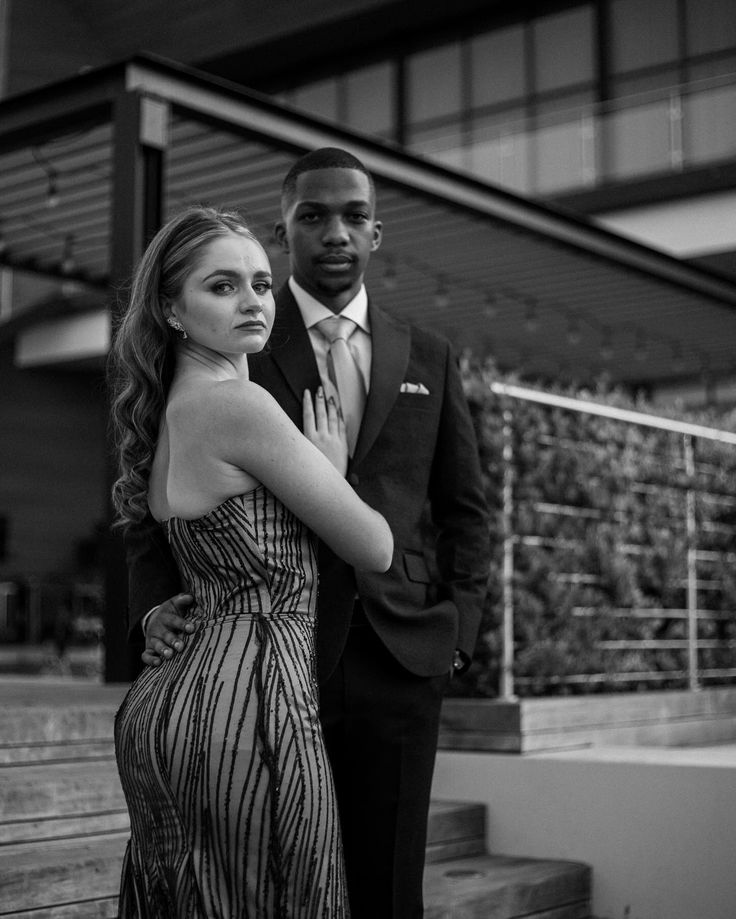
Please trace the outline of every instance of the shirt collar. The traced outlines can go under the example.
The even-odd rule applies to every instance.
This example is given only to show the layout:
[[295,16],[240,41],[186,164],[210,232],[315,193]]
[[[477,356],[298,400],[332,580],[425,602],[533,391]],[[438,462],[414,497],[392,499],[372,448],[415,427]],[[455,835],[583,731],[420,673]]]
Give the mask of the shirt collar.
[[[288,284],[302,315],[306,328],[310,328],[323,319],[335,315],[331,310],[302,288],[294,278],[290,276]],[[363,284],[355,296],[341,311],[339,315],[349,318],[366,333],[370,334],[370,324],[368,314],[368,301],[365,286]]]

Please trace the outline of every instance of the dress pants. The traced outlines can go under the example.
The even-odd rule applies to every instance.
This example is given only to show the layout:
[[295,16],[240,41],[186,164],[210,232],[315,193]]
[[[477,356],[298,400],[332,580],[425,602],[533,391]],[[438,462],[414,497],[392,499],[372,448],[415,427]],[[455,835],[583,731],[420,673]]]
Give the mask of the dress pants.
[[394,659],[362,615],[359,603],[344,651],[335,672],[320,689],[320,708],[326,746],[334,777],[343,832],[347,877],[352,919],[420,919],[423,915],[422,888],[428,813],[442,699],[449,677],[420,678],[403,669]]

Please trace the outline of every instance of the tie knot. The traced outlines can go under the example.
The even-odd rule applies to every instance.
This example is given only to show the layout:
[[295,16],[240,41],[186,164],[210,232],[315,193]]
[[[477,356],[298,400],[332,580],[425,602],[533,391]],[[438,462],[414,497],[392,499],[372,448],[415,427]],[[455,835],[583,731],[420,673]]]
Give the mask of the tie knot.
[[331,343],[339,339],[343,339],[347,341],[357,327],[355,322],[349,318],[341,316],[332,316],[318,322],[316,325],[321,334]]

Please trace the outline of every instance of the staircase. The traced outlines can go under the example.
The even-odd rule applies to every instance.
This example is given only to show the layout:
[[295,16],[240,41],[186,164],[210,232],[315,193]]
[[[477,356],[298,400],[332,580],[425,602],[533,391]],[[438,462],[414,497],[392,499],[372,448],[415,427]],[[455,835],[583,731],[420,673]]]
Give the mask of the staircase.
[[[112,743],[112,719],[127,687],[68,681],[0,679],[0,916],[16,919],[112,919],[117,916],[117,894],[122,856],[128,835],[127,811],[118,779]],[[513,858],[486,854],[486,809],[477,805],[434,801],[430,815],[425,878],[425,919],[589,919],[590,869],[579,863]]]

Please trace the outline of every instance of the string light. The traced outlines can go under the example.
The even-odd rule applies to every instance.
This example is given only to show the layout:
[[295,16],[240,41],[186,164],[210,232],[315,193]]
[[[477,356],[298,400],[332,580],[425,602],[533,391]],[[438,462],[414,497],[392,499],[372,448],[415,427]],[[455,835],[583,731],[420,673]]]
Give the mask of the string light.
[[633,354],[634,358],[637,362],[642,362],[646,360],[648,356],[648,345],[644,334],[639,328],[636,332],[636,337]]
[[579,344],[581,339],[581,331],[579,321],[576,316],[571,315],[568,321],[567,334],[567,340],[572,346]]
[[397,284],[396,270],[394,260],[390,255],[386,259],[386,264],[382,282],[384,287],[388,290],[393,290],[396,288]]
[[439,309],[446,309],[449,305],[450,301],[444,277],[440,276],[438,280],[437,290],[434,298],[435,304]]
[[69,274],[73,272],[76,266],[76,263],[74,257],[74,248],[75,238],[73,234],[69,234],[64,238],[64,243],[61,264],[61,269],[64,274]]
[[484,300],[483,315],[489,319],[495,319],[498,314],[498,308],[495,296],[491,293],[487,293]]
[[60,198],[58,187],[58,171],[48,159],[36,148],[32,147],[31,152],[34,159],[46,174],[47,178],[47,192],[46,203],[48,208],[54,208],[58,206]]
[[611,359],[613,355],[613,349],[611,329],[607,326],[604,326],[601,331],[601,339],[599,351],[600,352],[600,356],[605,362]]
[[679,342],[672,342],[672,362],[674,373],[680,373],[684,370],[685,364],[681,346]]

